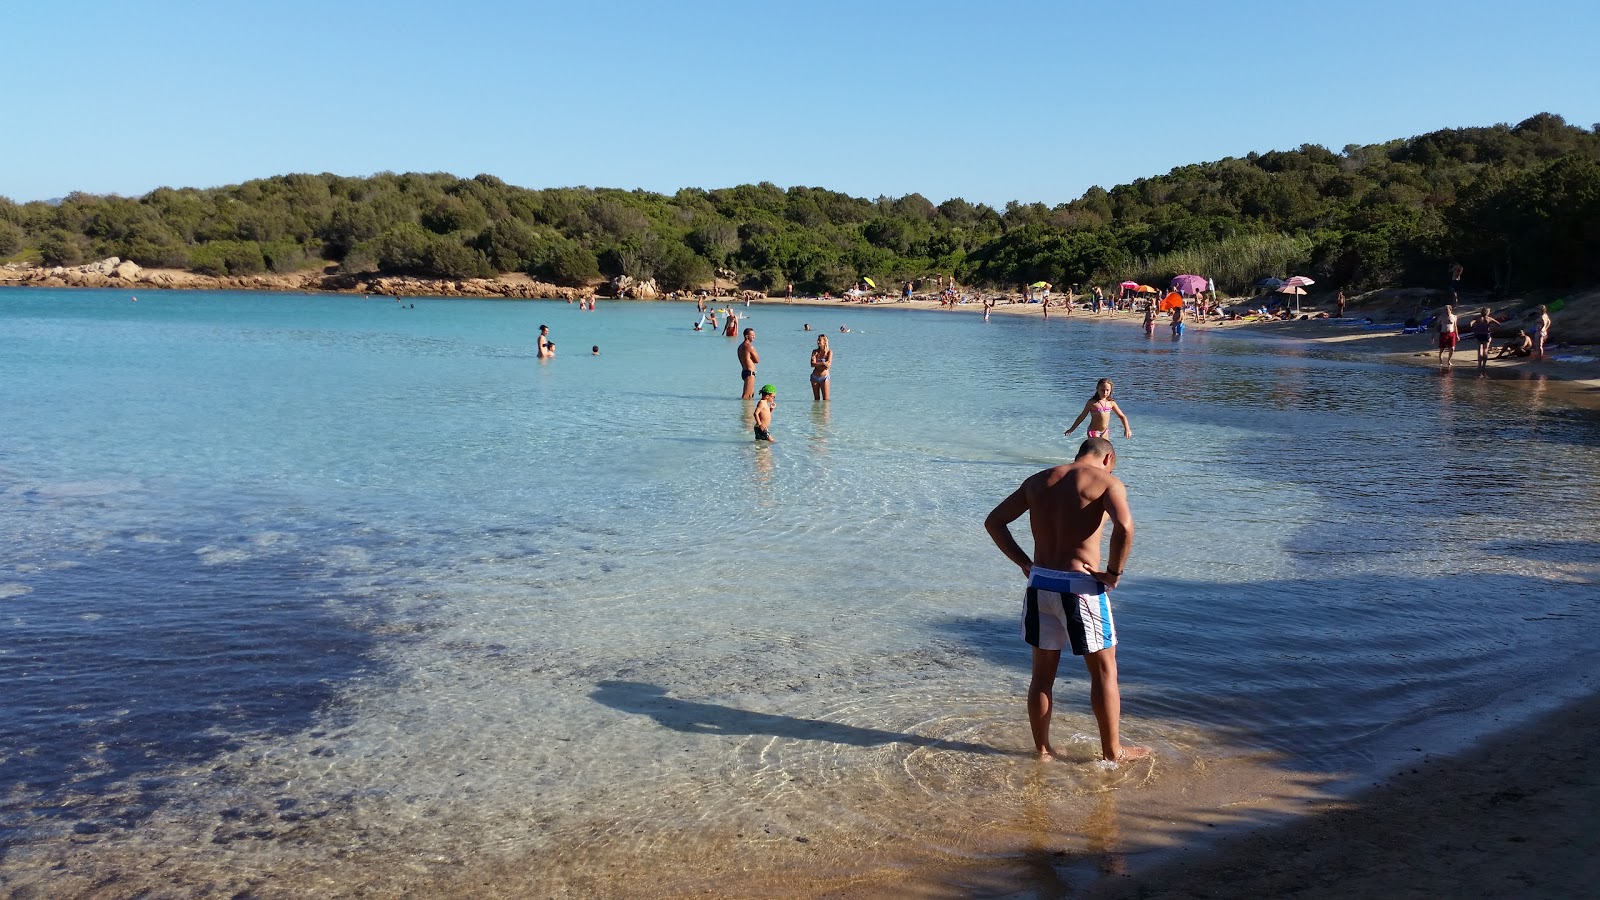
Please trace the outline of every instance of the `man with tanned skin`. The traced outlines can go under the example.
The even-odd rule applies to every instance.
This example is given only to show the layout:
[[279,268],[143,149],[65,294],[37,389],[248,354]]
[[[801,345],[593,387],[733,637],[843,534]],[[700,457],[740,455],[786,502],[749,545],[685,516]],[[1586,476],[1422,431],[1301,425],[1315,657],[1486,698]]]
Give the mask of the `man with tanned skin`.
[[[1102,437],[1084,440],[1073,463],[1037,472],[995,508],[985,520],[985,528],[1000,550],[1028,576],[1023,622],[1024,639],[1032,646],[1032,677],[1028,691],[1028,712],[1036,752],[1041,759],[1061,759],[1049,740],[1054,683],[1062,649],[1070,645],[1074,654],[1083,656],[1091,679],[1091,703],[1100,735],[1102,760],[1113,763],[1149,756],[1148,748],[1123,745],[1120,740],[1120,701],[1115,656],[1116,634],[1106,591],[1116,589],[1132,545],[1133,521],[1123,483],[1112,474],[1117,460],[1111,443]],[[1028,513],[1036,559],[1031,559],[1012,536],[1008,524]],[[1100,570],[1100,534],[1107,518],[1113,523],[1109,565]]]
[[757,366],[760,360],[754,345],[755,334],[753,328],[745,328],[743,334],[744,339],[737,349],[737,357],[741,366],[741,376],[743,380],[743,391],[740,399],[753,399],[755,395],[755,382]]

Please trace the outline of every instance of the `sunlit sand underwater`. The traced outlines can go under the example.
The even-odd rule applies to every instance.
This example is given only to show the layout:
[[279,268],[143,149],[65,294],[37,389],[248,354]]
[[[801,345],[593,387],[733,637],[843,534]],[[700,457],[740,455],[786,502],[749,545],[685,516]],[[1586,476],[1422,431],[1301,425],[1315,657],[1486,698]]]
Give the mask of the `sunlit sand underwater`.
[[[1280,813],[1340,775],[1382,769],[1443,723],[1487,732],[1498,714],[1581,688],[1595,649],[1597,422],[1529,388],[1192,331],[1179,341],[1103,324],[880,309],[756,306],[748,318],[779,400],[770,447],[752,443],[732,339],[693,331],[691,305],[603,302],[593,314],[562,303],[393,300],[253,294],[0,290],[0,714],[0,883],[17,896],[246,895],[612,896],[1000,892],[992,877],[1080,887],[1197,828]],[[1080,438],[1061,435],[1101,377],[1112,377],[1136,436],[1116,442],[1139,529],[1126,585],[1115,593],[1126,739],[1155,748],[1152,762],[1102,769],[1081,666],[1064,660],[1055,729],[1067,764],[1033,761],[1022,701],[1029,661],[1017,627],[1021,577],[983,534],[982,516],[1031,471],[1068,459]],[[830,334],[836,356],[832,403],[813,405],[805,378],[816,333]],[[533,360],[533,334],[548,323],[561,355]]]

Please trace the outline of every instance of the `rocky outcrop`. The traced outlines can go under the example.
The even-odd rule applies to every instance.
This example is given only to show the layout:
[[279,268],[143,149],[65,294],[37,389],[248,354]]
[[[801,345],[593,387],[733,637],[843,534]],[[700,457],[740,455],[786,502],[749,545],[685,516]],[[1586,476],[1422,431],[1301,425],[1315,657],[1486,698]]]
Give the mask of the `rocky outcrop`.
[[656,299],[661,295],[655,279],[637,280],[625,274],[612,279],[610,283],[610,295],[615,297],[647,300]]
[[[111,258],[79,267],[44,267],[21,264],[0,265],[0,285],[51,287],[107,287],[207,290],[263,290],[297,292],[342,292],[406,296],[449,296],[515,299],[562,299],[571,301],[593,297],[594,289],[567,287],[533,281],[516,275],[503,279],[444,279],[327,273],[266,274],[242,276],[208,276],[180,270],[145,269],[132,262]],[[654,281],[630,283],[628,295],[648,299],[656,297]]]

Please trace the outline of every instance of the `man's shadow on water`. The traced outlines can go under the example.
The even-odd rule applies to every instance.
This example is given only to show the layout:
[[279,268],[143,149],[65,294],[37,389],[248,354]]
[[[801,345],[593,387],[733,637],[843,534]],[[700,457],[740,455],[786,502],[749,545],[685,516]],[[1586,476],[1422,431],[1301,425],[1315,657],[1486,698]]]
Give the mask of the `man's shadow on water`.
[[824,721],[751,711],[671,697],[660,686],[630,681],[602,681],[591,694],[593,699],[611,708],[630,713],[649,716],[666,728],[687,733],[718,735],[762,735],[799,740],[821,741],[860,747],[878,746],[899,743],[912,746],[988,755],[1003,752],[989,746]]

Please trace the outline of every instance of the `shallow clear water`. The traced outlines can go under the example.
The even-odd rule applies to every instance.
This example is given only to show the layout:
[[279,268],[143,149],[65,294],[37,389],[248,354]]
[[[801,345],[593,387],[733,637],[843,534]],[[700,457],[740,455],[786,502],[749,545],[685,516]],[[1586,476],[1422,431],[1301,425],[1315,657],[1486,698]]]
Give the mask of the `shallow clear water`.
[[[1064,460],[1078,441],[1061,436],[1099,377],[1113,377],[1136,436],[1116,442],[1139,528],[1125,586],[1116,593],[1127,736],[1171,758],[1203,759],[1269,749],[1307,771],[1359,770],[1386,743],[1446,713],[1486,712],[1523,694],[1567,691],[1595,649],[1600,418],[1556,404],[1544,386],[1419,371],[1305,348],[1192,331],[1179,342],[1108,324],[862,308],[756,307],[761,380],[780,387],[772,447],[752,444],[731,339],[692,331],[689,305],[604,303],[592,314],[566,304],[273,295],[0,289],[0,846],[5,879],[89,847],[74,872],[143,870],[150,857],[198,843],[225,885],[274,876],[343,892],[397,859],[419,871],[502,863],[576,890],[624,854],[635,860],[716,834],[735,847],[785,842],[831,828],[838,868],[885,840],[961,853],[971,832],[1042,788],[1073,801],[1105,790],[1098,769],[1066,766],[1039,786],[1020,705],[1029,659],[1016,634],[1021,577],[985,537],[982,516],[1033,470]],[[1079,673],[1064,665],[1057,731],[1087,761],[1095,747]],[[804,322],[831,336],[836,356],[833,403],[811,403]],[[538,324],[549,323],[561,356],[541,363],[530,352]]]

